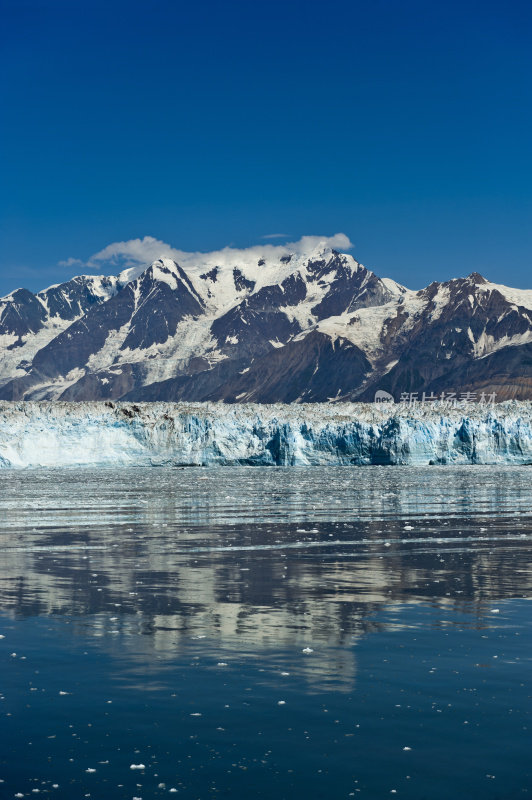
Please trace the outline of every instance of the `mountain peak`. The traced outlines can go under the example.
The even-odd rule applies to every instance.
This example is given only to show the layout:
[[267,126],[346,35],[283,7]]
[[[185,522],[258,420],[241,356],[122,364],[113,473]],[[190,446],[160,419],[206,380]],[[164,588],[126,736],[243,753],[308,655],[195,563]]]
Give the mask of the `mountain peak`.
[[374,273],[342,250],[342,243],[323,237],[308,237],[284,246],[265,244],[243,250],[229,248],[209,253],[170,252],[146,265],[127,267],[118,277],[81,276],[34,294],[20,289],[0,302],[0,333],[4,347],[0,357],[0,397],[7,399],[52,399],[217,400],[242,402],[251,396],[259,402],[371,398],[376,389],[394,392],[456,389],[458,379],[465,385],[475,375],[475,384],[466,388],[483,390],[491,359],[508,396],[512,379],[520,397],[527,390],[527,350],[532,350],[532,292],[492,284],[479,273],[432,284],[416,293]]
[[488,280],[477,271],[474,271],[468,275],[466,280],[477,285],[484,285],[488,283]]

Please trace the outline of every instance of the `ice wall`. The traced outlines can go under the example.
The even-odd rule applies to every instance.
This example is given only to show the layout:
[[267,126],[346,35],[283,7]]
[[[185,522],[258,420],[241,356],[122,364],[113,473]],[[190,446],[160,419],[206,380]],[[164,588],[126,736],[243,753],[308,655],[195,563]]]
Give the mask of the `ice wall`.
[[430,464],[521,464],[532,463],[532,403],[511,401],[491,406],[471,404],[466,408],[446,408],[426,403],[419,406],[376,404],[227,405],[215,403],[126,403],[0,402],[0,468],[18,468],[44,466],[195,465],[209,466],[239,464],[293,466],[305,465]]

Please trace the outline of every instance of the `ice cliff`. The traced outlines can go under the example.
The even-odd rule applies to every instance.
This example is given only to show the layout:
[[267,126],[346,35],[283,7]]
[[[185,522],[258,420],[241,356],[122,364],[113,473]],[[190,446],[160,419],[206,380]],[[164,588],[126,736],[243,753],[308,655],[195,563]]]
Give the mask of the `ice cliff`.
[[0,402],[0,468],[51,466],[177,465],[206,466],[238,464],[292,466],[308,465],[487,464],[532,464],[532,403],[512,401],[491,406],[471,404],[466,408],[445,408],[427,404],[417,406],[377,404],[227,405],[215,403],[149,403],[139,404],[103,402],[69,403],[43,402]]

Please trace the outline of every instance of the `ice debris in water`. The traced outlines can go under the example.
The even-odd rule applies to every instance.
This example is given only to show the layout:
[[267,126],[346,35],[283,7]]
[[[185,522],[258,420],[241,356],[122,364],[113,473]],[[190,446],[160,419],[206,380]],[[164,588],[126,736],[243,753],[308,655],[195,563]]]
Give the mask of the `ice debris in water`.
[[526,464],[532,462],[532,406],[527,402],[509,401],[493,405],[471,404],[466,408],[432,408],[429,403],[420,405],[359,403],[272,405],[204,403],[117,403],[111,408],[103,402],[62,403],[43,401],[0,401],[0,468],[23,468],[29,466],[126,465],[178,464],[182,466],[241,464],[273,465],[396,464]]
[[141,763],[139,764],[131,764],[130,767],[131,770],[141,770],[145,769],[145,765]]
[[313,652],[314,652],[312,648],[308,647],[305,647],[302,651],[302,653],[309,654]]

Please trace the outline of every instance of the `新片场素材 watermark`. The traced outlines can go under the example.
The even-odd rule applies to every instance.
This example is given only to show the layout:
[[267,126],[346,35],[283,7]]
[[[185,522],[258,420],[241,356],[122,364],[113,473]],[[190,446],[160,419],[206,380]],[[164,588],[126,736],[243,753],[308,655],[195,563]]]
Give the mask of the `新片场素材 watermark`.
[[[483,391],[479,393],[468,391],[459,392],[443,391],[439,394],[424,392],[401,392],[398,402],[403,404],[414,405],[426,403],[435,403],[451,407],[455,407],[464,406],[471,403],[486,404],[494,404],[496,401],[496,392],[487,393]],[[375,403],[396,403],[395,399],[393,395],[383,390],[378,390],[375,394],[374,399]]]

